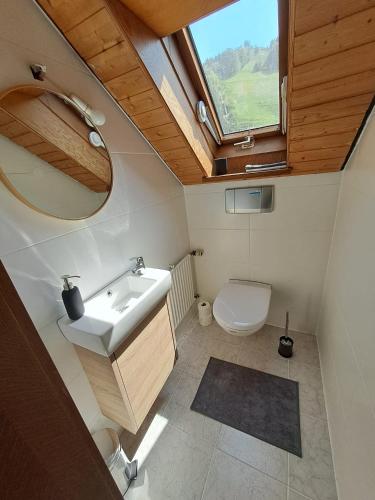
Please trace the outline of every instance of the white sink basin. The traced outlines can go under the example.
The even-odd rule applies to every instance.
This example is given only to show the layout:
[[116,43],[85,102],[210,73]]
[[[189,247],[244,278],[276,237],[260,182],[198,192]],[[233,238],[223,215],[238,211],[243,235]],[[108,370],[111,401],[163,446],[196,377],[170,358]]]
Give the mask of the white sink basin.
[[110,356],[131,332],[147,315],[167,293],[171,285],[170,271],[150,268],[142,269],[142,274],[136,275],[128,272],[115,280],[85,302],[85,314],[78,320],[72,322],[67,315],[58,320],[58,324],[65,337],[71,342],[102,355]]

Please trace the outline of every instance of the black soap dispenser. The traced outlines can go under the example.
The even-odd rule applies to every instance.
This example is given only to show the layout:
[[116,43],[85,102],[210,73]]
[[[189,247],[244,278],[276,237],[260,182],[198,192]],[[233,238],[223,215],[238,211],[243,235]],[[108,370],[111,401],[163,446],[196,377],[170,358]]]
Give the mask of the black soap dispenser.
[[80,278],[80,276],[63,275],[61,278],[64,280],[64,288],[62,292],[62,298],[68,315],[71,320],[77,320],[83,316],[84,312],[84,306],[80,292],[77,286],[73,286],[73,283],[68,279],[73,278]]

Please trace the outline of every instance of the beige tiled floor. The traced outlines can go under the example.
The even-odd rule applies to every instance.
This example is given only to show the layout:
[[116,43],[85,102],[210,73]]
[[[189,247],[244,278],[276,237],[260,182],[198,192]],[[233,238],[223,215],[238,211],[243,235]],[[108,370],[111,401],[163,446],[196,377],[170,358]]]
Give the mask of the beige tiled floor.
[[[138,458],[140,464],[138,477],[125,496],[126,500],[304,500],[336,500],[336,492],[317,347],[314,336],[292,332],[295,343],[295,355],[290,361],[282,358],[277,354],[278,339],[284,332],[280,329],[266,325],[261,331],[247,338],[241,338],[228,335],[215,322],[209,327],[200,327],[193,308],[178,329],[177,336],[179,359],[161,394],[136,437],[124,432],[121,439],[129,458]],[[210,356],[215,357],[299,381],[300,387],[301,426],[303,455],[302,459],[190,410],[190,405],[194,397]]]

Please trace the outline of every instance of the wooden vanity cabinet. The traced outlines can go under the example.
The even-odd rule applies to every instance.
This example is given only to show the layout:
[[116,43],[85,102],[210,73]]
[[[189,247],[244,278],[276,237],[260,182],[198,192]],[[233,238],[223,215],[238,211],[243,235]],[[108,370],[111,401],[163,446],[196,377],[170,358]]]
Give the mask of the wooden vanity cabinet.
[[78,346],[74,346],[84,368],[103,414],[118,423],[126,429],[135,434],[138,430],[162,388],[173,368],[175,357],[175,340],[169,317],[166,301],[164,299],[141,323],[109,358],[95,353]]

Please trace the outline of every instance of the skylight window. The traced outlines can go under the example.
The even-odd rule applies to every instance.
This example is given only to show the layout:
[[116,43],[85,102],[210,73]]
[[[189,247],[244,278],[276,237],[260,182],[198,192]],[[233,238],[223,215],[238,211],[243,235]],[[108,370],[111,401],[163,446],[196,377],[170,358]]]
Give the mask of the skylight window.
[[279,72],[279,41],[278,4],[277,0],[241,0],[190,25],[189,30],[199,63],[216,111],[217,116],[224,135],[279,124],[280,119]]

